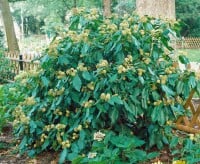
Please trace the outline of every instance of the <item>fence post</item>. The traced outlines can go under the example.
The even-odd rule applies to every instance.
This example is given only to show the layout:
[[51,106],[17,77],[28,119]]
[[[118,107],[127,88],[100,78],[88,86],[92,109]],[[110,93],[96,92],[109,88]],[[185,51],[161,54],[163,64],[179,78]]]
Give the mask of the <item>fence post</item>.
[[23,71],[23,55],[21,53],[19,56],[19,65],[20,71]]

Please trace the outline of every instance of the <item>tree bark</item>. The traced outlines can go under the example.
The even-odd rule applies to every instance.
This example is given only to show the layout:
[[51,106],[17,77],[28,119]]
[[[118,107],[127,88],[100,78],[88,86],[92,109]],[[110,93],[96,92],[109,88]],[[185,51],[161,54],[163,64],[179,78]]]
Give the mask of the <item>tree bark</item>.
[[171,19],[175,19],[175,0],[136,0],[136,9],[138,14],[142,16],[145,15],[147,15],[155,17],[167,18]]
[[8,0],[0,0],[0,7],[2,15],[3,21],[3,22],[5,29],[7,41],[8,47],[8,51],[12,52],[16,52],[17,50],[19,53],[19,48],[16,36],[14,29],[14,26],[12,16],[11,14]]
[[111,0],[103,0],[104,16],[105,17],[109,17],[111,14]]

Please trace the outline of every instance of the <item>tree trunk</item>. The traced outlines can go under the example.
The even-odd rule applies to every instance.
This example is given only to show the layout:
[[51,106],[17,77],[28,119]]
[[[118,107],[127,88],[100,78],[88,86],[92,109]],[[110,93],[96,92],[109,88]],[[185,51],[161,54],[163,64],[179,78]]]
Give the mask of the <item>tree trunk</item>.
[[2,16],[5,29],[7,41],[8,47],[8,51],[14,52],[18,51],[19,53],[19,48],[16,36],[14,29],[14,25],[13,23],[12,16],[11,14],[9,5],[8,0],[0,0],[0,8],[2,12]]
[[167,18],[171,19],[175,19],[175,0],[136,0],[136,9],[138,14],[142,16],[145,15],[147,15],[155,17]]
[[111,0],[103,0],[104,16],[107,17],[109,17],[111,14]]

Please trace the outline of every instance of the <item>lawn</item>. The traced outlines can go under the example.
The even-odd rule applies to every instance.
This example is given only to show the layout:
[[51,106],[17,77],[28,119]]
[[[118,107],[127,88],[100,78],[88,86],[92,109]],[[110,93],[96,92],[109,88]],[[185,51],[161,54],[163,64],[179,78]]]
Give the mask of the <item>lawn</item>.
[[178,52],[179,55],[183,54],[181,55],[186,55],[189,59],[190,61],[195,62],[200,62],[200,49],[179,49]]

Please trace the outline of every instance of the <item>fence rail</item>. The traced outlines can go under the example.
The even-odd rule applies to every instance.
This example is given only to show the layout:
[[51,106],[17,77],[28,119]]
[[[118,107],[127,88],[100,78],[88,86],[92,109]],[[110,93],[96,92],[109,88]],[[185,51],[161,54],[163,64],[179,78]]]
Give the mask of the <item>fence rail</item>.
[[189,37],[185,38],[181,37],[183,38],[179,38],[175,40],[175,45],[177,49],[196,49],[200,48],[200,38],[198,37]]
[[27,71],[37,69],[39,66],[39,62],[38,58],[41,56],[37,54],[27,54],[11,53],[6,53],[5,55],[7,59],[9,59],[11,66],[10,72],[9,73],[6,78],[6,80],[14,80],[15,75],[19,74],[20,71]]

